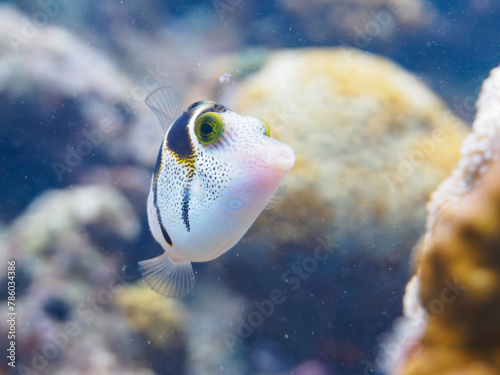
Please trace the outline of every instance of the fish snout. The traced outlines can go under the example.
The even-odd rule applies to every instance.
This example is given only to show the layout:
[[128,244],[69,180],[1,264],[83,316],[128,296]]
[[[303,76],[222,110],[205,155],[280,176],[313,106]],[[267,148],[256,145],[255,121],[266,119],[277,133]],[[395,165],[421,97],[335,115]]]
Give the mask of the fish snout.
[[288,173],[292,168],[294,164],[295,160],[295,152],[291,147],[286,144],[280,142],[280,143],[276,145],[272,145],[266,154],[266,161],[269,166],[276,171],[284,173]]

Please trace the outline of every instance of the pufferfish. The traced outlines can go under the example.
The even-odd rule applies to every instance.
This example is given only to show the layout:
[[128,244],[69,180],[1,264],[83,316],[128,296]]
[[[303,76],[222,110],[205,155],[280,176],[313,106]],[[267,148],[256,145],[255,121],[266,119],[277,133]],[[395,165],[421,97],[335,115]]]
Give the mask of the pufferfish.
[[295,163],[295,154],[290,146],[270,137],[270,129],[266,122],[256,117],[241,116],[224,106],[212,101],[198,101],[182,111],[175,89],[161,86],[146,98],[146,103],[158,118],[165,132],[152,179],[147,205],[149,226],[156,241],[160,244],[165,252],[154,258],[139,262],[139,268],[145,280],[154,291],[169,297],[180,297],[190,292],[194,284],[193,262],[205,262],[215,259],[232,248],[242,237],[267,205],[272,206],[283,197],[282,181]]

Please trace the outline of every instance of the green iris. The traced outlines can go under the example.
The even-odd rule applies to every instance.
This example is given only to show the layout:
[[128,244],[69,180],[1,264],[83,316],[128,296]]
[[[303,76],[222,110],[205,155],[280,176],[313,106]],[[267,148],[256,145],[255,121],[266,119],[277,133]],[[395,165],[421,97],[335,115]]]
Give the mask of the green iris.
[[212,144],[218,140],[222,132],[223,126],[222,118],[220,114],[215,112],[207,112],[198,117],[195,124],[195,133],[199,141],[203,144],[208,145]]
[[269,126],[266,121],[263,121],[265,120],[259,118],[262,122],[264,126],[264,135],[268,136],[269,138],[271,135],[271,131]]

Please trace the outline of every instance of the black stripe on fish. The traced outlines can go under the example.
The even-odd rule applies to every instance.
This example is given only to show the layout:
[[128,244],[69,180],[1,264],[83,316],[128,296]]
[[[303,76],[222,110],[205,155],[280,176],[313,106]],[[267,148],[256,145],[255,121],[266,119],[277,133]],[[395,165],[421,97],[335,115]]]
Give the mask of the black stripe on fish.
[[224,113],[230,111],[232,112],[232,110],[228,108],[221,104],[217,103],[213,103],[211,106],[199,113],[199,117],[200,116],[205,113],[209,112]]
[[192,117],[193,113],[192,111],[187,111],[177,118],[170,128],[168,132],[167,139],[167,145],[168,149],[172,151],[179,160],[187,159],[193,156],[194,152],[193,146],[189,135],[188,128],[188,124]]
[[183,192],[182,209],[181,207],[182,213],[182,218],[188,232],[190,232],[189,213],[190,188],[184,188]]
[[173,243],[165,228],[160,219],[159,221],[161,230],[164,238],[167,243],[171,246],[173,246]]
[[155,166],[154,173],[153,183],[156,185],[156,182],[158,178],[162,165],[162,159],[163,141],[160,147],[157,159]]
[[[158,207],[157,200],[157,187],[156,180],[153,184],[153,202],[156,210],[156,214],[158,222],[160,226],[162,234],[166,242],[172,247],[173,243],[166,229],[163,224],[161,219],[159,205]],[[161,148],[160,150],[160,158],[161,156]]]
[[208,102],[205,101],[198,101],[190,105],[187,109],[187,111],[189,111],[196,108],[197,106],[202,105]]
[[203,105],[208,106],[207,108],[197,115],[201,115],[207,112],[211,112],[222,113],[229,111],[233,111],[221,104],[209,101],[199,101],[194,103],[188,107],[187,111],[190,111],[194,109],[199,106]]
[[194,168],[191,168],[188,172],[186,176],[186,185],[184,189],[183,190],[183,195],[181,211],[182,211],[182,218],[188,232],[190,232],[189,211],[190,196],[191,184],[196,172]]

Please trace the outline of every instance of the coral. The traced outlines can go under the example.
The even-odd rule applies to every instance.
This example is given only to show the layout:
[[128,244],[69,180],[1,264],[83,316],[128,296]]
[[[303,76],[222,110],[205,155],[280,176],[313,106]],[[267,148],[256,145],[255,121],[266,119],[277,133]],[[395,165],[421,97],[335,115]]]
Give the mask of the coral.
[[[121,240],[130,241],[139,235],[140,228],[138,220],[132,208],[125,198],[116,190],[106,185],[95,185],[93,186],[82,186],[68,189],[47,191],[32,203],[21,217],[16,219],[10,228],[5,240],[5,246],[8,250],[2,254],[22,260],[38,257],[46,257],[50,258],[54,250],[65,249],[64,253],[68,257],[77,257],[84,264],[88,263],[89,269],[93,269],[96,265],[88,256],[93,247],[84,231],[89,227],[94,227],[99,231],[120,236]],[[67,271],[66,267],[59,267],[59,274],[63,275]],[[104,251],[111,251],[112,249],[104,249]],[[52,263],[55,258],[49,259]]]
[[180,353],[188,358],[186,362],[186,373],[201,374],[220,374],[223,367],[226,374],[242,374],[244,365],[239,357],[233,353],[241,343],[237,342],[229,343],[224,340],[224,334],[235,334],[241,312],[242,298],[236,295],[225,295],[212,287],[198,286],[199,295],[196,304],[187,304],[178,299],[166,298],[151,290],[144,281],[140,281],[138,285],[126,287],[116,294],[116,304],[125,314],[129,319],[131,327],[142,336],[143,341],[147,341],[152,350],[158,353]]
[[[23,14],[11,5],[2,4],[0,8],[0,32],[7,37],[0,39],[0,109],[4,114],[0,131],[0,153],[3,159],[4,167],[0,180],[3,184],[4,195],[17,197],[11,204],[4,200],[0,204],[4,220],[11,219],[27,205],[29,201],[45,190],[70,185],[76,182],[83,171],[88,172],[95,165],[108,167],[126,163],[132,160],[139,164],[154,165],[162,133],[153,115],[142,102],[148,92],[162,84],[161,77],[147,76],[148,88],[134,82],[123,70],[102,52],[90,46],[81,39],[62,28],[48,24],[35,27],[29,14]],[[17,187],[29,182],[30,186],[24,190]]]
[[[12,224],[5,232],[0,245],[0,258],[5,265],[8,260],[16,260],[16,309],[20,317],[17,327],[17,351],[22,354],[17,365],[26,373],[33,372],[33,368],[44,373],[61,374],[73,372],[84,373],[118,373],[151,375],[152,371],[142,369],[131,360],[130,353],[134,352],[136,357],[143,353],[139,345],[130,341],[134,334],[127,324],[126,318],[115,305],[116,295],[129,277],[118,273],[121,254],[139,234],[139,222],[129,203],[118,191],[108,186],[95,185],[48,191],[37,198]],[[6,328],[6,320],[2,325],[2,329]],[[6,285],[5,274],[2,283]],[[123,347],[122,342],[130,343]]]
[[[8,259],[15,259],[18,285],[16,307],[23,317],[18,326],[18,353],[26,352],[19,364],[31,370],[34,362],[43,363],[43,373],[63,374],[72,372],[83,373],[121,373],[125,374],[184,373],[183,368],[194,369],[193,373],[220,373],[221,366],[227,368],[228,373],[237,374],[242,365],[240,360],[228,350],[222,332],[234,332],[228,326],[235,326],[241,312],[242,298],[236,295],[224,296],[210,287],[198,286],[198,298],[186,308],[183,301],[164,297],[154,292],[142,280],[133,286],[127,283],[135,279],[130,269],[120,270],[125,254],[139,234],[139,221],[130,204],[117,190],[105,185],[93,185],[50,191],[41,195],[3,232],[0,247],[0,259],[5,265]],[[57,345],[56,357],[52,356],[53,345]],[[0,326],[3,330],[9,327],[5,320]]]
[[[335,230],[341,234],[339,241],[350,240],[355,248],[375,247],[380,254],[402,255],[410,249],[424,223],[424,204],[430,192],[447,176],[458,159],[459,145],[466,133],[464,124],[451,114],[441,100],[416,78],[384,58],[345,48],[286,50],[271,53],[262,69],[244,82],[229,90],[224,99],[239,113],[258,116],[269,122],[273,136],[291,145],[295,150],[297,158],[295,166],[288,178],[287,203],[278,208],[274,233],[285,233],[291,241],[303,239],[307,232],[311,235]],[[295,217],[300,206],[304,212],[300,219],[308,223],[307,228]],[[263,227],[269,227],[264,216],[256,222]]]
[[329,373],[325,365],[320,362],[321,361],[314,360],[310,360],[303,363],[296,367],[293,371],[294,374],[299,375],[325,375]]
[[[430,5],[420,0],[401,0],[396,2],[389,0],[329,0],[314,4],[305,4],[298,0],[288,1],[280,1],[284,10],[292,14],[304,22],[312,22],[317,19],[322,25],[322,32],[334,33],[340,31],[344,34],[354,36],[354,41],[360,43],[368,39],[375,38],[385,40],[394,37],[397,30],[412,29],[428,22],[435,17],[435,13]],[[311,27],[307,36],[313,40],[321,37]],[[372,24],[371,28],[366,26],[370,20]],[[359,40],[360,36],[365,38]]]
[[470,374],[487,375],[500,373],[500,168],[500,67],[493,70],[490,76],[484,83],[477,104],[477,113],[472,132],[463,142],[461,160],[451,176],[440,185],[428,203],[427,231],[418,248],[416,273],[408,285],[405,300],[405,311],[406,323],[398,328],[401,332],[412,326],[420,328],[406,335],[406,343],[412,342],[397,364],[392,364],[391,373],[408,375],[431,374]]
[[213,285],[203,285],[199,282],[198,287],[200,293],[196,304],[190,305],[189,314],[186,318],[187,324],[185,328],[187,333],[188,359],[186,365],[186,374],[202,374],[211,375],[222,374],[241,375],[246,373],[247,363],[239,354],[243,342],[238,340],[234,341],[227,341],[225,337],[229,334],[237,334],[236,327],[240,324],[243,312],[244,299],[239,295],[225,292]]
[[139,286],[131,286],[120,291],[117,295],[117,305],[123,310],[130,320],[133,327],[139,332],[156,348],[181,347],[184,345],[183,332],[183,326],[186,324],[184,307],[181,301],[171,298],[166,298],[153,291],[142,281]]

